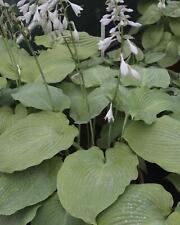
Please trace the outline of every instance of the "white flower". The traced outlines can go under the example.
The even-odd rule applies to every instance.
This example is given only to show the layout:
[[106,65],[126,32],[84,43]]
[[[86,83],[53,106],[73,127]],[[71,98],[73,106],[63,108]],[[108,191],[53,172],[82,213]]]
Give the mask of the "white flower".
[[130,21],[128,19],[128,24],[133,27],[138,27],[136,28],[143,26],[141,24],[136,22]]
[[105,117],[103,118],[108,121],[108,123],[114,122],[114,119],[112,107],[112,103],[111,102],[110,107]]
[[104,15],[102,19],[100,21],[104,26],[108,25],[112,20],[113,19],[109,18],[111,16],[107,14],[105,15]]
[[76,40],[74,41],[79,41],[79,34],[75,27],[74,26],[74,30],[72,32],[73,38]]
[[70,4],[73,10],[77,17],[78,16],[82,13],[80,12],[83,11],[83,8],[80,6],[76,4],[72,3],[68,0],[67,2]]
[[17,5],[19,7],[23,6],[26,1],[27,0],[22,0],[18,2]]
[[64,17],[62,22],[64,30],[65,28],[66,30],[68,26],[68,22],[66,17]]
[[136,46],[128,39],[127,38],[127,42],[132,53],[136,55],[138,54],[138,50]]
[[100,49],[103,54],[106,50],[115,39],[112,38],[114,37],[110,37],[106,38],[104,40],[100,40],[98,44],[99,48],[99,51]]
[[38,22],[42,21],[41,20],[41,17],[39,12],[38,7],[37,7],[36,11],[33,17],[33,21]]
[[23,15],[28,12],[29,7],[29,3],[28,3],[24,5],[23,5],[20,7],[19,8],[21,13],[22,11]]
[[160,9],[165,9],[166,7],[166,5],[165,0],[159,0],[158,7]]
[[129,65],[125,62],[122,54],[120,55],[121,59],[120,70],[122,76],[125,76],[129,74]]

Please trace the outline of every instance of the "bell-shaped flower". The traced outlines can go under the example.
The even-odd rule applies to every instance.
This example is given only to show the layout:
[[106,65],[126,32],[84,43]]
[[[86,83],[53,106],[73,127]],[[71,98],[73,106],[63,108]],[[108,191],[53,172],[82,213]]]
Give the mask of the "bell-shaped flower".
[[124,76],[125,76],[129,74],[129,65],[125,62],[122,54],[120,55],[121,59],[120,70],[121,75]]
[[110,45],[115,39],[112,38],[114,37],[110,37],[106,38],[104,40],[100,40],[98,44],[99,48],[99,51],[100,49],[102,53],[104,53]]
[[128,39],[127,38],[127,42],[131,51],[134,55],[137,55],[138,54],[138,50],[136,46]]
[[114,122],[114,118],[113,113],[112,104],[111,102],[110,107],[105,117],[103,118],[108,121],[108,123]]
[[67,2],[70,4],[73,10],[76,15],[76,16],[80,16],[81,12],[82,10],[83,12],[83,8],[80,6],[71,2],[68,0]]

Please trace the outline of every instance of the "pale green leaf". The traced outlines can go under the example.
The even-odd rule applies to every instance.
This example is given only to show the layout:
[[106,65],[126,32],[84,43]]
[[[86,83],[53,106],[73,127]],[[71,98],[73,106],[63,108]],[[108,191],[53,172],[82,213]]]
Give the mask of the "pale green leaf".
[[61,84],[61,87],[64,92],[71,100],[70,116],[74,119],[76,123],[81,124],[89,122],[89,120],[100,114],[103,110],[109,103],[112,96],[112,93],[114,93],[113,88],[115,87],[115,83],[111,84],[111,82],[107,83],[110,87],[103,86],[95,89],[91,91],[87,90],[86,89],[86,94],[81,87],[76,85],[72,83],[66,83],[68,82]]
[[41,205],[34,205],[36,206],[31,206],[21,210],[12,215],[8,216],[0,216],[0,225],[25,225],[30,222],[32,221],[35,216],[37,211],[40,206]]
[[169,27],[170,25],[171,30],[176,36],[180,37],[180,31],[179,27],[180,23],[180,18],[174,18],[176,19],[172,18],[171,19],[169,23]]
[[7,86],[7,82],[6,78],[2,77],[0,77],[0,89],[2,89],[6,87]]
[[167,111],[173,111],[174,109],[174,105],[170,96],[163,91],[161,90],[153,90],[149,89],[146,87],[140,87],[142,88],[128,89],[121,89],[117,98],[116,99],[115,105],[120,111],[124,111],[129,115],[135,120],[143,120],[145,123],[150,124],[156,121],[157,116],[160,112]]
[[168,3],[166,7],[163,11],[163,13],[165,16],[177,18],[178,17],[180,17],[180,2],[178,1],[168,1]]
[[151,50],[153,51],[150,51],[146,52],[145,57],[145,62],[148,64],[156,63],[166,56],[166,53],[162,52],[158,52]]
[[[114,70],[110,69],[110,67],[106,67],[99,65],[83,70],[82,70],[84,82],[85,83],[85,87],[89,88],[90,87],[95,87],[100,86],[105,82],[109,82],[107,81],[114,77],[116,76],[114,75],[118,75],[118,72]],[[75,74],[71,76],[72,81],[76,84],[82,84],[82,79],[80,75],[81,74]]]
[[82,150],[71,155],[67,157],[58,175],[58,192],[61,202],[63,206],[72,216],[83,219],[86,223],[95,224],[95,219],[97,215],[110,205],[124,192],[125,188],[129,185],[130,181],[137,178],[137,170],[138,160],[136,156],[131,152],[127,145],[121,143],[117,143],[114,147],[107,150],[104,157],[103,153],[98,147],[93,147],[88,150]]
[[55,193],[53,196],[46,200],[38,211],[36,216],[34,220],[31,223],[31,225],[85,225],[85,223],[83,221],[73,217],[68,213],[65,210],[62,206],[60,202],[57,194]]
[[147,125],[142,122],[134,122],[126,128],[124,136],[131,148],[140,156],[144,159],[150,162],[157,164],[169,172],[180,173],[180,121],[174,119],[168,116],[164,116],[157,119],[156,123],[152,124],[151,126]]
[[159,25],[155,25],[149,26],[147,30],[144,33],[142,39],[142,44],[145,49],[151,49],[157,45],[160,41],[164,33],[164,28],[161,24]]
[[[47,85],[49,86],[47,91],[46,86],[42,84],[28,84],[21,87],[13,94],[12,95],[14,99],[19,101],[24,105],[29,107],[33,107],[38,109],[50,111],[54,110],[55,111],[62,111],[70,106],[70,101],[68,97],[64,95],[61,89],[51,86]],[[48,91],[49,90],[50,95],[49,96]]]
[[172,174],[170,174],[165,178],[167,179],[173,184],[176,189],[180,192],[180,175],[171,173]]
[[179,225],[180,217],[180,202],[179,202],[175,209],[175,211],[171,214],[170,215],[167,219],[167,225]]
[[144,68],[139,66],[134,66],[133,68],[139,73],[140,77],[140,79],[138,80],[132,78],[132,76],[126,76],[121,78],[121,81],[123,85],[128,86],[146,86],[150,88],[153,87],[159,87],[166,88],[169,86],[170,82],[170,77],[167,70],[165,69],[153,67]]
[[5,174],[1,173],[0,176],[0,215],[11,215],[17,211],[31,205],[33,205],[45,199],[53,193],[56,189],[56,184],[57,174],[59,169],[61,165],[61,160],[58,158],[54,158],[44,162],[38,166],[29,168],[26,170],[18,172],[11,174]]
[[51,158],[59,152],[68,149],[72,144],[74,139],[77,134],[77,129],[73,126],[69,126],[69,122],[63,113],[43,112],[31,114],[18,122],[13,126],[7,129],[0,137],[0,171],[10,173],[14,171],[22,170],[34,165],[40,164],[43,160]]
[[25,107],[20,104],[18,104],[15,109],[15,110],[14,114],[12,108],[6,106],[2,107],[0,107],[0,134],[2,134],[8,127],[12,127],[17,122],[21,119],[27,116],[27,111]]
[[154,0],[139,0],[138,3],[137,8],[140,14],[142,14],[146,11],[148,7],[154,3]]
[[159,9],[158,8],[156,3],[152,4],[148,7],[140,18],[139,21],[142,25],[148,25],[153,24],[159,21],[161,17],[161,13]]
[[166,191],[161,185],[157,184],[140,184],[136,185],[130,185],[126,190],[124,194],[111,206],[99,215],[97,219],[97,224],[100,225],[166,225],[166,217],[170,214],[172,205],[173,205],[173,201],[172,197],[169,192]]

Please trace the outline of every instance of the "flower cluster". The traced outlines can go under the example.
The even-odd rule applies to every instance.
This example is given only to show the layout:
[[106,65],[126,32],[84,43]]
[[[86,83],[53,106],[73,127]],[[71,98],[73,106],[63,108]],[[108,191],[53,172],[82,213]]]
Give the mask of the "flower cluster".
[[66,17],[64,13],[65,9],[70,6],[76,15],[76,17],[80,15],[82,10],[84,9],[78,5],[73,3],[68,0],[60,0],[62,1],[56,0],[34,0],[30,1],[26,0],[20,0],[17,4],[17,5],[19,9],[22,14],[20,17],[21,20],[26,22],[26,24],[29,24],[29,27],[33,27],[35,25],[40,25],[43,29],[45,33],[49,33],[53,30],[61,31],[59,32],[61,33],[68,28],[68,22]]
[[[107,9],[107,14],[103,16],[102,20],[101,18],[101,23],[105,26],[111,23],[116,25],[109,31],[110,35],[110,36],[99,42],[99,49],[104,53],[111,44],[112,42],[117,41],[123,45],[124,41],[126,41],[130,49],[131,53],[136,55],[138,54],[138,50],[134,43],[132,41],[133,37],[130,35],[125,35],[124,32],[124,27],[128,26],[133,27],[140,27],[141,25],[130,20],[130,17],[128,13],[130,13],[134,11],[125,5],[124,4],[124,0],[107,0],[106,3],[107,6],[106,11]],[[133,69],[126,63],[123,54],[122,49],[121,47],[120,61],[121,59],[120,71],[122,76],[126,76],[126,75],[130,74],[137,79],[139,78],[138,73]]]

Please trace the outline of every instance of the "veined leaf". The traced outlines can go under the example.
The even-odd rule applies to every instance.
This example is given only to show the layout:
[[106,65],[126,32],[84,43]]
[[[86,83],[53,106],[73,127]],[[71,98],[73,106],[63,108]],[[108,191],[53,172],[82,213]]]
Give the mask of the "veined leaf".
[[146,86],[150,88],[153,87],[159,87],[166,88],[169,86],[170,82],[170,77],[168,71],[165,69],[153,67],[145,68],[138,66],[134,66],[133,68],[139,73],[140,77],[140,79],[138,80],[133,79],[132,76],[126,76],[121,78],[121,82],[126,86]]
[[83,221],[73,217],[68,213],[65,210],[62,206],[60,202],[57,194],[55,193],[53,196],[46,200],[38,211],[36,216],[34,220],[31,223],[31,225],[85,225],[85,223]]
[[[109,103],[112,96],[114,92],[114,88],[116,84],[117,83],[112,83],[110,82],[105,85],[95,89],[91,91],[90,90],[86,90],[86,92],[88,93],[83,93],[83,91],[80,86],[78,86],[72,83],[66,83],[68,82],[61,84],[61,87],[63,91],[71,100],[70,116],[74,119],[76,123],[81,124],[83,124],[89,122],[93,117],[98,116]],[[86,95],[87,94],[87,101],[86,99]]]
[[179,225],[180,217],[180,204],[179,202],[174,212],[171,214],[170,215],[167,219],[167,225]]
[[58,175],[58,192],[61,202],[63,206],[72,216],[83,219],[86,223],[95,224],[95,219],[97,215],[113,203],[124,191],[131,181],[137,178],[137,170],[138,160],[136,156],[131,152],[127,145],[120,143],[116,143],[115,147],[107,150],[104,156],[102,151],[96,147],[92,147],[90,150],[86,151],[83,150],[75,153],[67,157]]
[[4,107],[0,107],[0,134],[1,134],[9,127],[11,127],[15,125],[15,123],[21,119],[22,119],[27,116],[27,111],[25,107],[20,104],[18,104],[15,109],[15,110],[14,114],[12,108],[6,106]]
[[28,169],[20,172],[16,172],[12,174],[5,174],[1,173],[0,176],[0,215],[11,215],[17,211],[24,208],[35,204],[43,200],[44,200],[56,190],[56,184],[57,174],[59,169],[61,165],[61,160],[57,158],[52,159],[44,162],[40,165],[35,167],[28,168]]
[[[118,75],[117,71],[110,69],[110,67],[100,66],[102,65],[97,65],[97,66],[86,69],[81,72],[83,72],[83,76],[85,85],[85,87],[89,88],[92,87],[96,87],[101,86],[104,82],[108,82],[108,80],[112,79],[116,74]],[[75,74],[71,76],[72,81],[76,84],[82,84],[81,78],[80,74]]]
[[59,152],[67,149],[72,145],[73,141],[77,134],[77,130],[74,126],[69,126],[69,122],[64,114],[60,113],[46,112],[37,113],[31,114],[18,122],[13,126],[7,129],[0,137],[0,171],[3,172],[11,173],[15,171],[22,170],[35,165],[40,164],[43,160],[51,158]]
[[0,216],[0,225],[25,225],[30,222],[32,221],[35,216],[37,211],[40,206],[41,205],[34,205],[36,206],[31,206],[21,210],[14,214],[10,216]]
[[142,25],[148,25],[153,24],[159,21],[161,17],[161,12],[157,6],[157,4],[155,3],[153,4],[152,4],[148,7],[140,18],[139,21]]
[[127,89],[121,89],[115,104],[118,109],[125,111],[127,115],[128,113],[135,120],[143,120],[145,123],[150,124],[155,121],[156,121],[157,116],[160,112],[167,111],[173,111],[174,109],[174,104],[172,101],[171,96],[170,96],[163,91],[161,90],[151,90],[146,87],[140,87],[142,88],[137,88],[129,90]]
[[180,2],[178,1],[169,1],[166,7],[163,11],[163,14],[166,16],[175,18],[180,17]]
[[170,214],[172,205],[173,205],[173,201],[172,197],[161,185],[157,184],[140,184],[138,185],[130,185],[126,190],[124,194],[111,206],[99,215],[97,219],[97,224],[100,225],[157,225],[166,225],[166,217]]
[[148,28],[144,33],[142,39],[142,44],[145,49],[151,49],[157,45],[160,41],[164,33],[164,27],[161,25],[156,25],[158,24],[154,25],[153,25]]
[[[24,105],[29,107],[33,107],[38,109],[50,111],[54,110],[57,111],[62,111],[65,109],[70,107],[70,102],[69,98],[65,95],[64,94],[61,89],[51,86],[48,85],[48,90],[46,89],[45,85],[41,84],[28,84],[19,88],[16,93],[12,94],[12,95],[14,99],[19,101]],[[49,89],[50,96],[49,97],[48,91]]]
[[180,22],[180,18],[171,18],[170,23],[169,21],[169,25],[171,29],[171,30],[176,36],[180,37],[180,31],[179,26]]
[[174,119],[168,116],[164,116],[157,119],[156,123],[150,126],[145,124],[142,122],[133,122],[127,127],[125,131],[124,136],[128,143],[135,152],[144,159],[150,162],[157,164],[166,170],[172,172],[180,174],[180,121]]

